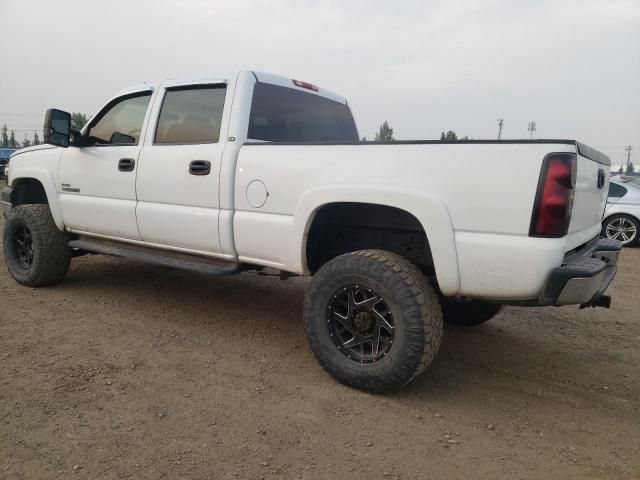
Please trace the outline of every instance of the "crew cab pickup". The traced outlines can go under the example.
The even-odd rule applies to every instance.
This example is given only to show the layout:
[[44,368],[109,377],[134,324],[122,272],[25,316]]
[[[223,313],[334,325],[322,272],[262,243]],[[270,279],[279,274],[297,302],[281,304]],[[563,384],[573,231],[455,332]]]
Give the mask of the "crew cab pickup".
[[604,293],[615,274],[620,243],[599,237],[608,188],[609,158],[574,140],[506,140],[361,142],[346,99],[309,83],[258,72],[247,71],[195,81],[171,81],[129,89],[109,100],[79,132],[70,129],[70,114],[49,109],[45,121],[45,144],[13,153],[8,166],[8,185],[1,194],[5,206],[4,255],[9,272],[20,283],[34,287],[64,280],[72,257],[89,252],[117,256],[216,276],[271,267],[282,274],[312,276],[304,301],[304,323],[313,353],[325,369],[343,383],[372,392],[394,390],[410,382],[433,360],[442,339],[443,320],[461,325],[479,324],[496,315],[502,305],[551,306],[608,306],[610,299]]

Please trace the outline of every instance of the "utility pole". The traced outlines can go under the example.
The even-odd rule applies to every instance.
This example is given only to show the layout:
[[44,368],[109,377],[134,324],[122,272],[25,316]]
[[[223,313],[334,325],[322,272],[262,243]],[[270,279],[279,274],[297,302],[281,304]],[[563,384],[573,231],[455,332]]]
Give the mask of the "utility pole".
[[531,121],[528,125],[528,130],[530,133],[530,138],[531,140],[533,136],[535,131],[536,131],[536,123],[535,121]]
[[499,126],[498,139],[501,139],[501,136],[503,127],[503,123],[504,119],[502,118],[498,119],[497,118],[498,126]]
[[629,165],[630,161],[630,157],[632,149],[632,147],[633,146],[629,145],[625,147],[625,150],[627,153],[626,170],[624,171],[628,170]]

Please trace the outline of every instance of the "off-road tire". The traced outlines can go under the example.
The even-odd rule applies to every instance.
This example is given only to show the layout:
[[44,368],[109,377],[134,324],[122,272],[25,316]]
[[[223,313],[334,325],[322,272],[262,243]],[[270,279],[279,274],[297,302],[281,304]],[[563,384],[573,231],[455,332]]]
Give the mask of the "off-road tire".
[[[321,267],[314,276],[306,293],[304,303],[304,319],[307,336],[314,355],[324,369],[343,384],[372,393],[381,393],[399,389],[413,381],[433,360],[441,343],[443,332],[442,316],[438,296],[420,271],[406,259],[396,254],[380,250],[363,250],[342,255],[331,260]],[[385,357],[372,363],[359,363],[351,359],[337,347],[328,327],[330,314],[328,306],[337,291],[345,285],[360,285],[373,289],[383,298],[391,313],[395,327],[393,343]]]
[[475,326],[487,322],[497,315],[502,310],[502,305],[474,300],[461,300],[442,298],[440,302],[442,310],[443,318],[444,322],[459,326]]
[[[71,249],[68,245],[69,235],[65,232],[60,231],[55,224],[47,204],[24,204],[11,209],[8,217],[5,222],[3,234],[3,249],[4,259],[10,274],[17,282],[32,287],[42,286],[59,282],[64,280],[69,268],[71,257]],[[20,263],[13,246],[13,230],[21,226],[26,226],[31,233],[33,248],[33,259],[30,267],[26,268]]]

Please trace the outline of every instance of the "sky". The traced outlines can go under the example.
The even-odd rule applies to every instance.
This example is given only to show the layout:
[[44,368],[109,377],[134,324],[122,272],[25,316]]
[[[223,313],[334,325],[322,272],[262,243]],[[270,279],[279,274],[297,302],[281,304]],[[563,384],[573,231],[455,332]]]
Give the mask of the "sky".
[[92,114],[118,91],[132,85],[172,78],[202,78],[240,69],[262,70],[311,82],[347,97],[362,136],[372,139],[382,121],[389,121],[396,139],[436,139],[447,129],[476,139],[497,138],[497,118],[504,118],[503,138],[529,138],[528,122],[536,121],[535,138],[574,138],[607,153],[616,165],[626,159],[625,145],[633,145],[631,160],[640,166],[640,0],[447,0],[322,0],[83,0],[0,0],[0,125],[5,124],[22,140],[25,130],[41,129],[45,110],[52,107]]

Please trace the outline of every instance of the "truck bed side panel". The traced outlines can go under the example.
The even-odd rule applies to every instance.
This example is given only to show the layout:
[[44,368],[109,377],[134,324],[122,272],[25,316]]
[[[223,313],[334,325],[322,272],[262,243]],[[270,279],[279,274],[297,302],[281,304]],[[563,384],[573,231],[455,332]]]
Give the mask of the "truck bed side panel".
[[[548,260],[548,251],[544,248],[532,248],[533,239],[528,236],[534,199],[543,158],[550,152],[575,152],[575,145],[565,143],[551,144],[466,144],[455,144],[275,145],[253,145],[241,147],[237,164],[234,202],[237,213],[234,220],[236,247],[240,257],[295,272],[305,272],[304,255],[305,229],[299,227],[301,221],[307,224],[308,218],[296,218],[296,211],[312,211],[323,205],[304,206],[308,192],[314,189],[348,185],[353,191],[361,186],[368,203],[389,205],[388,191],[419,192],[441,202],[447,213],[456,240],[440,240],[445,233],[429,224],[429,214],[420,210],[420,200],[415,202],[418,212],[408,212],[420,219],[429,238],[434,257],[452,255],[458,259],[460,263],[436,269],[437,276],[469,278],[471,282],[455,282],[457,289],[446,294],[466,293],[470,295],[486,291],[481,275],[497,268],[494,262],[499,259],[506,264],[516,265],[525,255],[530,266],[540,264],[536,271],[516,273],[512,268],[491,294],[507,298],[540,292],[548,271],[546,262],[558,263],[557,256],[568,249],[564,238],[557,241],[554,248],[559,253]],[[263,207],[252,207],[247,199],[247,186],[257,179],[265,185],[268,195]],[[258,246],[251,232],[260,232],[267,238],[280,238],[284,248]],[[526,285],[515,288],[523,276],[527,277]],[[442,251],[433,250],[434,243],[442,247]]]

